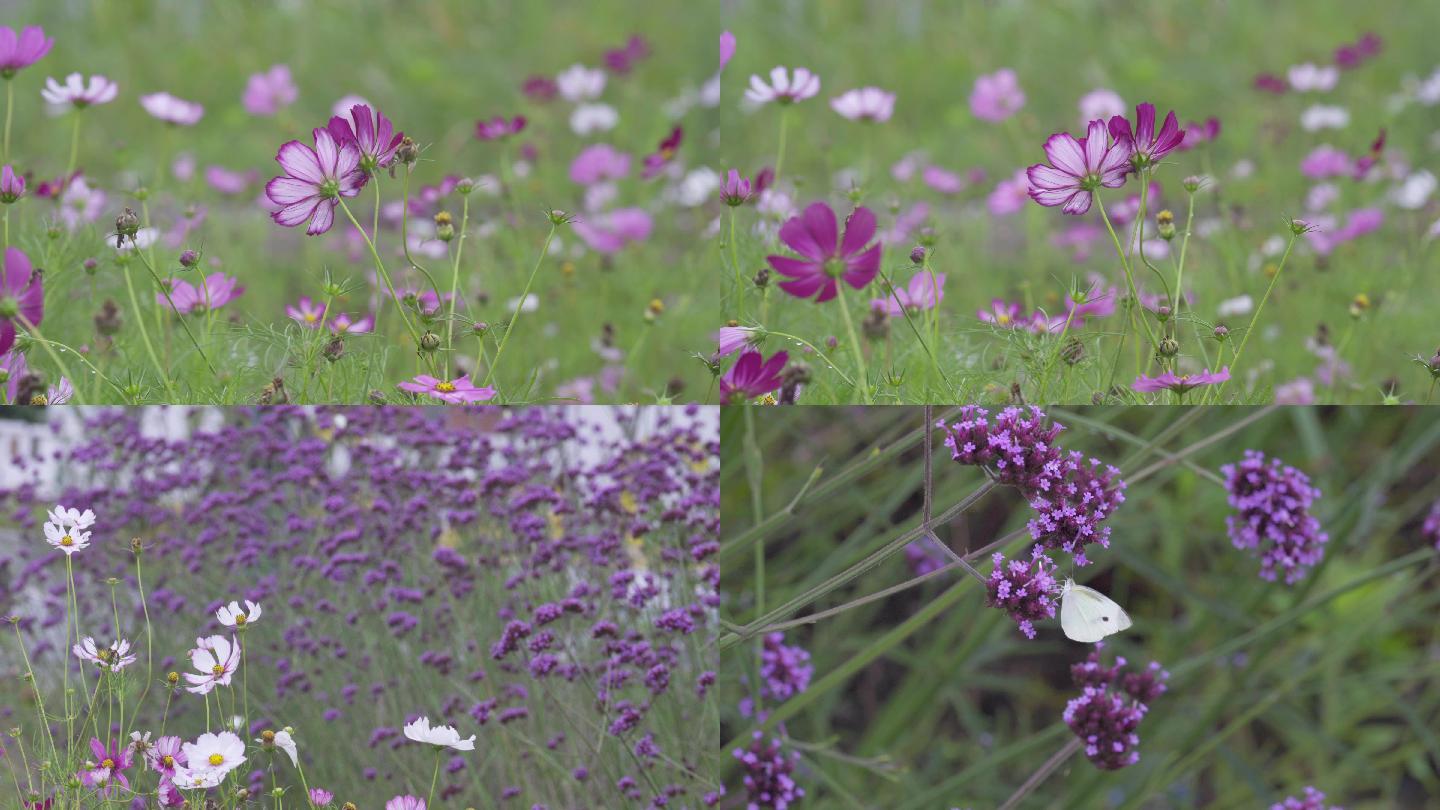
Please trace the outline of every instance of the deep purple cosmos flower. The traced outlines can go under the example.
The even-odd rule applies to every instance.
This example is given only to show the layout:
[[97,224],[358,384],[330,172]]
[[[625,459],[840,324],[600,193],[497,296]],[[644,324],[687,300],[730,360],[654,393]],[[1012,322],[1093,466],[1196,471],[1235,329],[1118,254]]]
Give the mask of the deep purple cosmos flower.
[[1055,564],[1044,555],[1042,546],[1032,547],[1031,560],[1027,562],[1019,559],[1007,561],[1002,553],[994,552],[992,559],[994,567],[986,583],[987,595],[986,606],[1002,608],[1015,620],[1021,631],[1028,639],[1035,639],[1036,632],[1032,622],[1055,617],[1055,595],[1058,585],[1053,575]]
[[920,271],[913,276],[905,287],[896,287],[894,294],[871,300],[871,309],[885,312],[892,317],[900,317],[906,312],[917,312],[935,309],[943,301],[944,295],[945,274]]
[[403,132],[393,132],[392,122],[382,113],[366,104],[356,104],[350,108],[348,115],[334,115],[328,123],[327,128],[338,145],[352,144],[358,149],[360,169],[367,174],[374,174],[380,169],[390,167],[404,136]]
[[1325,793],[1312,786],[1306,786],[1303,793],[1303,797],[1289,796],[1282,801],[1271,805],[1270,810],[1344,810],[1338,806],[1326,806],[1325,801]]
[[1096,120],[1089,123],[1085,138],[1077,139],[1068,133],[1056,133],[1047,140],[1043,148],[1051,165],[1037,164],[1028,168],[1029,196],[1038,203],[1048,207],[1061,206],[1064,213],[1080,216],[1091,208],[1093,194],[1100,188],[1117,188],[1123,185],[1131,165],[1129,148],[1118,143],[1111,143],[1104,121]]
[[1267,465],[1265,454],[1255,450],[1247,450],[1242,461],[1221,467],[1229,493],[1229,503],[1238,513],[1227,518],[1227,528],[1234,546],[1261,555],[1260,577],[1273,582],[1282,570],[1287,584],[1301,580],[1322,559],[1328,536],[1309,510],[1321,494],[1304,473],[1273,458]]
[[130,786],[124,771],[130,767],[132,763],[130,748],[117,743],[113,750],[97,739],[92,738],[90,746],[94,759],[85,763],[85,768],[79,775],[81,781],[86,787],[97,789],[101,797],[109,797],[112,790],[117,787],[127,792]]
[[467,375],[451,380],[441,380],[429,375],[421,374],[410,381],[399,383],[397,387],[404,391],[426,395],[451,404],[464,404],[487,401],[495,395],[495,389],[491,387],[476,387]]
[[846,220],[843,236],[839,233],[834,210],[825,202],[814,202],[802,214],[788,220],[779,230],[780,241],[803,258],[772,255],[766,258],[774,271],[792,280],[777,285],[786,292],[800,298],[815,296],[816,303],[830,300],[837,295],[837,281],[841,279],[857,290],[865,289],[879,271],[882,245],[878,242],[868,245],[876,233],[876,216],[866,207],[857,207]]
[[659,142],[655,152],[646,156],[643,160],[642,178],[649,179],[659,175],[674,159],[683,140],[683,127],[675,126],[667,136]]
[[731,368],[721,378],[719,384],[721,402],[727,404],[739,404],[779,389],[783,384],[781,373],[788,359],[788,354],[781,350],[767,360],[757,351],[745,351]]
[[489,119],[483,119],[476,122],[475,131],[476,138],[482,141],[488,141],[501,140],[520,133],[524,130],[527,124],[527,118],[521,114],[508,119],[506,117],[497,115]]
[[1211,372],[1207,369],[1197,374],[1176,374],[1171,370],[1154,377],[1139,375],[1131,386],[1132,390],[1143,393],[1151,393],[1167,390],[1183,395],[1197,387],[1221,383],[1230,379],[1229,367],[1222,367],[1219,371]]
[[[342,141],[335,137],[332,129],[317,128],[313,131],[314,149],[295,139],[280,146],[276,159],[286,174],[270,180],[266,187],[266,196],[280,208],[271,214],[272,219],[283,227],[294,227],[308,222],[307,235],[321,235],[331,228],[339,197],[356,197],[369,178],[362,165],[361,149],[353,138]],[[332,127],[340,120],[338,116],[332,120]],[[355,108],[368,110],[362,104]]]
[[0,272],[0,354],[5,354],[14,345],[18,326],[27,321],[32,325],[37,325],[42,321],[44,310],[44,293],[41,278],[33,272],[29,257],[18,248],[10,247],[5,250],[3,272]]
[[1137,105],[1135,122],[1133,130],[1130,121],[1123,116],[1114,116],[1109,121],[1109,132],[1119,146],[1127,152],[1131,166],[1136,170],[1146,169],[1156,164],[1183,142],[1186,133],[1180,129],[1174,111],[1168,113],[1159,131],[1155,130],[1156,112],[1154,105],[1147,102]]
[[13,77],[18,71],[35,63],[45,56],[55,44],[53,38],[46,37],[43,28],[36,26],[25,27],[19,34],[10,26],[0,26],[0,77],[7,80]]
[[17,175],[8,163],[0,169],[0,203],[8,205],[17,201],[24,195],[26,188],[26,182],[23,175]]

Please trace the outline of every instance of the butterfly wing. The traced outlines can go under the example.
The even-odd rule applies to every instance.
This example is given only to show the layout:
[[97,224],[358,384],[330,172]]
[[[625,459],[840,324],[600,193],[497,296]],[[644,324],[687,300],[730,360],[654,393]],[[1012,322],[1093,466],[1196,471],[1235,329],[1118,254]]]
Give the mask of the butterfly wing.
[[1062,593],[1061,618],[1062,629],[1069,639],[1084,643],[1098,642],[1107,636],[1129,628],[1132,624],[1130,617],[1117,603],[1093,589],[1067,581]]

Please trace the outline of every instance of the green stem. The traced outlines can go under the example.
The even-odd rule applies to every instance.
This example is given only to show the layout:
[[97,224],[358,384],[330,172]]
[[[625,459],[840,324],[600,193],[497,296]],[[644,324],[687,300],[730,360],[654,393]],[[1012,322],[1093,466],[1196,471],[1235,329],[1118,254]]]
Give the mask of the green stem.
[[13,78],[5,78],[7,100],[4,129],[3,148],[3,158],[0,162],[8,163],[10,152],[10,138],[13,104]]
[[448,351],[446,362],[446,379],[450,379],[450,361],[456,353],[454,343],[454,329],[456,304],[458,296],[458,282],[461,259],[468,223],[469,194],[465,194],[462,200],[462,221],[460,231],[456,238],[456,245],[453,258],[451,293],[447,323],[447,335],[446,344]]
[[74,121],[69,158],[66,171],[62,183],[67,182],[72,175],[74,171],[78,156],[79,137],[82,115],[78,110],[73,113]]
[[135,320],[139,328],[145,348],[157,372],[160,376],[171,396],[173,402],[175,393],[174,385],[161,363],[155,351],[144,322],[144,316],[135,293],[129,269],[128,263],[122,269]]
[[789,108],[788,105],[782,105],[780,113],[780,118],[778,144],[775,168],[772,182],[778,182],[781,176],[781,171],[786,149],[786,138]]
[[[220,375],[205,353],[189,326],[184,316],[175,305],[168,286],[162,281],[150,261],[138,248],[135,252],[151,275],[153,280],[166,299],[192,344],[204,361],[216,380],[220,381]],[[211,307],[207,286],[205,293],[206,297],[205,305],[207,310]]]
[[845,284],[844,279],[835,279],[839,305],[853,356],[857,366],[857,379],[861,394],[862,404],[867,405],[871,404],[868,381],[868,377],[861,347],[849,312],[844,290]]
[[[1138,293],[1128,259],[1119,241],[1110,219],[1107,214],[1100,196],[1098,192],[1093,195],[1095,203],[1099,210],[1122,264],[1128,287],[1133,303],[1130,311],[1132,327],[1136,319],[1136,308],[1140,306]],[[1157,347],[1157,342],[1148,322],[1142,314],[1139,318],[1140,323],[1144,326],[1152,351]]]
[[534,280],[548,254],[549,248],[557,229],[557,225],[552,223],[535,264],[524,287],[521,295],[517,303],[515,312],[506,328],[482,385],[488,386],[496,371],[500,360],[522,312]]
[[738,259],[738,250],[736,242],[736,206],[730,206],[729,217],[729,244],[736,285],[737,320],[744,320],[744,285],[742,269]]
[[[76,384],[77,380],[71,374],[50,341],[44,339],[37,326],[29,321],[23,313],[17,312],[16,318],[32,337],[37,342],[43,346],[63,377],[71,380],[72,384]],[[77,398],[80,389],[76,386]]]
[[373,241],[353,215],[342,197],[336,197],[338,204],[354,227],[362,236],[369,250],[376,268],[392,298],[403,321],[413,340],[417,351],[420,345],[420,337],[407,315],[403,304],[395,290],[391,278],[380,257]]
[[[1261,300],[1257,306],[1251,321],[1232,358],[1231,369],[1231,377],[1238,375],[1239,362],[1250,337],[1254,331],[1261,313],[1279,279],[1298,236],[1293,232],[1280,262]],[[1220,396],[1228,382],[1227,380],[1215,387],[1214,402],[1219,402]]]
[[443,755],[443,749],[437,749],[436,759],[434,769],[432,775],[432,782],[425,807],[433,807],[433,796],[436,783],[438,780],[438,772],[442,755]]

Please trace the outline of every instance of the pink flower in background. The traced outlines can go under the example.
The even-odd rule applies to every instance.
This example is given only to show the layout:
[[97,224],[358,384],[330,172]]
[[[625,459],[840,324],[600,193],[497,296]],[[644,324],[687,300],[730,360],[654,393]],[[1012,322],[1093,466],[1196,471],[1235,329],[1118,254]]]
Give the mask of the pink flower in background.
[[295,227],[308,221],[307,235],[323,234],[331,228],[339,197],[356,197],[369,178],[361,166],[360,149],[353,140],[339,143],[330,130],[317,127],[313,132],[316,147],[312,148],[295,139],[281,146],[275,158],[287,174],[271,179],[266,186],[266,196],[280,208],[270,215],[276,223],[286,227]]
[[719,66],[722,71],[733,57],[736,50],[736,36],[731,32],[727,30],[721,32],[719,39]]
[[752,196],[752,183],[735,169],[730,169],[720,187],[720,200],[729,206],[739,206],[750,200]]
[[1022,317],[1023,308],[1020,303],[1007,301],[1003,299],[997,298],[991,301],[989,308],[977,311],[977,317],[982,321],[999,327],[1013,329],[1022,328],[1027,326]]
[[883,311],[892,317],[901,317],[905,310],[913,312],[935,309],[944,298],[945,273],[933,273],[933,282],[930,272],[921,271],[916,273],[904,288],[896,288],[893,294],[871,300],[871,309]]
[[1355,166],[1348,153],[1327,144],[1322,144],[1310,152],[1300,163],[1300,170],[1308,179],[1319,180],[1349,176],[1355,171]]
[[298,89],[293,81],[290,69],[285,64],[276,64],[267,71],[250,75],[242,99],[243,107],[251,114],[257,116],[273,116],[281,109],[294,103],[298,97]]
[[814,202],[801,215],[790,219],[780,228],[779,239],[802,258],[772,255],[766,259],[775,271],[791,280],[779,284],[780,289],[799,298],[815,297],[817,303],[836,297],[838,280],[842,279],[856,290],[864,289],[879,271],[882,245],[878,242],[866,247],[876,234],[876,217],[867,207],[857,207],[846,220],[842,239],[833,209],[825,202]]
[[156,300],[159,305],[169,308],[173,300],[173,310],[179,314],[199,313],[220,308],[244,294],[245,288],[238,283],[238,279],[217,272],[205,277],[204,284],[194,285],[182,279],[172,279],[169,299],[162,293],[156,293]]
[[476,387],[467,375],[448,381],[421,374],[410,381],[399,383],[397,387],[404,391],[426,395],[450,404],[463,404],[487,401],[495,395],[495,389],[488,387]]
[[51,77],[46,79],[46,86],[41,92],[42,97],[51,107],[62,108],[68,106],[78,109],[113,101],[118,93],[118,85],[101,74],[92,76],[87,80],[81,73],[70,73],[63,85]]
[[218,165],[207,166],[204,172],[205,181],[210,187],[221,194],[238,195],[246,193],[249,189],[250,185],[258,180],[259,174],[255,170],[243,171],[234,171]]
[[1135,122],[1133,130],[1129,119],[1116,115],[1109,120],[1109,131],[1117,146],[1127,151],[1132,166],[1139,170],[1157,163],[1182,143],[1185,133],[1180,130],[1174,111],[1168,113],[1159,131],[1155,130],[1156,112],[1154,105],[1147,102],[1137,105]]
[[683,127],[675,126],[669,134],[658,144],[656,152],[646,156],[643,161],[642,178],[650,179],[658,175],[676,156],[683,138]]
[[392,123],[385,115],[365,104],[358,104],[351,107],[347,114],[333,116],[326,127],[336,143],[342,146],[354,145],[359,153],[359,166],[366,174],[373,174],[379,169],[389,167],[404,136],[402,132],[393,132]]
[[22,197],[26,188],[24,176],[15,174],[11,165],[7,164],[0,168],[0,203],[7,204],[12,204]]
[[922,170],[921,177],[922,181],[926,186],[939,193],[951,195],[960,193],[964,188],[964,181],[960,175],[936,165],[929,165]]
[[992,122],[999,122],[1007,119],[1024,106],[1026,98],[1019,85],[1017,76],[1013,70],[1006,68],[990,74],[979,76],[976,80],[969,99],[970,107],[973,114],[980,119]]
[[1289,87],[1284,79],[1271,73],[1263,73],[1256,76],[1253,81],[1253,86],[1258,90],[1277,95],[1283,95],[1288,91]]
[[595,144],[582,150],[571,163],[569,175],[573,182],[583,185],[590,185],[602,182],[622,179],[628,175],[631,163],[631,155],[619,151],[607,144]]
[[874,86],[850,90],[831,100],[830,104],[833,110],[846,119],[860,121],[885,122],[892,117],[895,100],[895,94]]
[[796,68],[791,71],[777,65],[770,73],[769,85],[758,75],[751,75],[749,88],[744,93],[745,98],[754,104],[764,104],[772,102],[787,104],[808,99],[818,94],[820,87],[820,78],[805,67]]
[[53,48],[54,40],[45,36],[44,30],[37,26],[26,27],[19,33],[9,26],[2,26],[0,30],[0,77],[7,80],[13,77],[18,71],[35,63],[45,56]]
[[403,795],[401,796],[396,796],[386,803],[385,810],[426,810],[426,800],[409,795]]
[[558,85],[555,80],[549,77],[540,75],[531,75],[522,82],[521,89],[522,94],[535,101],[544,102],[552,101],[558,95]]
[[607,50],[603,57],[606,68],[616,75],[627,75],[633,68],[636,63],[648,57],[652,51],[649,43],[644,37],[637,35],[632,35],[623,47]]
[[140,104],[153,118],[178,126],[193,126],[200,121],[204,113],[204,107],[200,104],[182,99],[165,92],[160,92],[140,96]]
[[1018,213],[1029,199],[1029,183],[1026,169],[1018,169],[1014,175],[1007,179],[1001,180],[987,198],[987,208],[993,216],[1006,216]]
[[1098,119],[1107,120],[1116,115],[1123,115],[1128,109],[1126,104],[1115,91],[1101,88],[1090,92],[1080,98],[1078,103],[1082,123]]
[[520,133],[525,129],[527,122],[526,116],[518,115],[508,119],[503,116],[495,116],[487,120],[483,119],[476,122],[475,130],[476,138],[482,141],[500,140]]
[[102,213],[108,196],[100,189],[92,189],[83,177],[77,176],[65,186],[65,190],[60,196],[58,212],[61,221],[68,230],[74,231],[82,225],[95,222]]
[[1039,204],[1050,207],[1061,206],[1064,213],[1080,216],[1091,208],[1093,193],[1100,188],[1117,188],[1123,185],[1131,166],[1129,149],[1117,143],[1110,144],[1105,122],[1096,120],[1090,122],[1086,137],[1078,139],[1065,132],[1054,134],[1045,142],[1044,149],[1051,165],[1039,164],[1029,167],[1027,174],[1030,186],[1029,195]]
[[285,310],[288,317],[307,329],[319,329],[325,317],[326,307],[323,303],[315,301],[307,296],[302,296],[296,305],[286,305]]
[[788,359],[788,354],[784,351],[777,352],[767,360],[758,352],[747,350],[721,378],[719,383],[720,401],[725,404],[739,404],[779,389],[783,384],[781,373]]
[[1179,151],[1186,151],[1194,148],[1202,144],[1214,141],[1219,135],[1221,128],[1220,120],[1213,116],[1208,118],[1203,122],[1187,122],[1184,129],[1184,137],[1181,144],[1177,147]]
[[21,318],[33,325],[39,325],[43,319],[44,309],[44,293],[41,278],[34,273],[28,256],[18,248],[10,247],[5,250],[3,272],[0,272],[0,354],[7,354],[16,341],[17,327],[23,325]]
[[371,332],[374,327],[374,317],[368,313],[356,319],[347,313],[341,313],[334,316],[330,319],[329,329],[336,335],[345,334],[362,334]]
[[1132,389],[1138,392],[1147,393],[1169,390],[1182,395],[1197,387],[1216,384],[1230,379],[1229,367],[1225,367],[1213,373],[1207,368],[1202,373],[1177,375],[1171,370],[1155,377],[1139,376],[1132,384]]
[[572,225],[575,232],[591,249],[606,255],[618,252],[631,242],[642,242],[649,238],[653,225],[652,217],[641,208],[621,208],[577,220]]

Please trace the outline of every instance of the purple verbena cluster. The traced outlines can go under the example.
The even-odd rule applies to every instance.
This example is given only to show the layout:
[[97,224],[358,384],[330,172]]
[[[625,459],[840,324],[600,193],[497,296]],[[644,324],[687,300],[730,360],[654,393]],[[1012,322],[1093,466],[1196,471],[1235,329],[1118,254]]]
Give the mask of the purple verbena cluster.
[[1289,796],[1281,802],[1273,804],[1269,810],[1344,810],[1339,806],[1327,806],[1324,801],[1325,794],[1312,786],[1306,786],[1303,797]]
[[1033,639],[1037,635],[1032,622],[1056,616],[1055,597],[1058,586],[1053,574],[1055,565],[1044,553],[1040,545],[1032,547],[1031,559],[1028,563],[1019,559],[1007,561],[1002,553],[996,551],[993,556],[994,567],[987,581],[987,606],[1002,608],[1014,619],[1027,638]]
[[777,702],[783,702],[808,688],[814,669],[810,663],[810,654],[801,647],[785,645],[783,633],[775,632],[766,635],[763,641],[760,672],[762,680],[761,693],[765,698]]
[[1422,536],[1440,551],[1440,499],[1433,505],[1422,526]]
[[1139,739],[1136,729],[1148,711],[1148,704],[1165,692],[1169,675],[1156,661],[1140,672],[1125,672],[1126,660],[1119,656],[1109,668],[1103,665],[1096,650],[1084,662],[1072,666],[1072,679],[1082,690],[1081,695],[1069,701],[1063,714],[1064,722],[1082,742],[1087,759],[1103,770],[1115,770],[1137,763]]
[[778,738],[766,741],[762,732],[756,731],[750,745],[744,749],[735,749],[733,755],[742,765],[744,771],[743,782],[747,799],[747,810],[783,810],[806,795],[804,789],[798,786],[791,776],[798,758],[798,753],[785,754]]
[[1273,582],[1282,571],[1287,584],[1300,580],[1322,559],[1328,536],[1309,510],[1321,494],[1305,474],[1275,458],[1268,461],[1261,451],[1247,450],[1242,461],[1221,467],[1229,495],[1228,503],[1239,512],[1227,518],[1227,526],[1233,546],[1259,554],[1261,562],[1260,577]]

